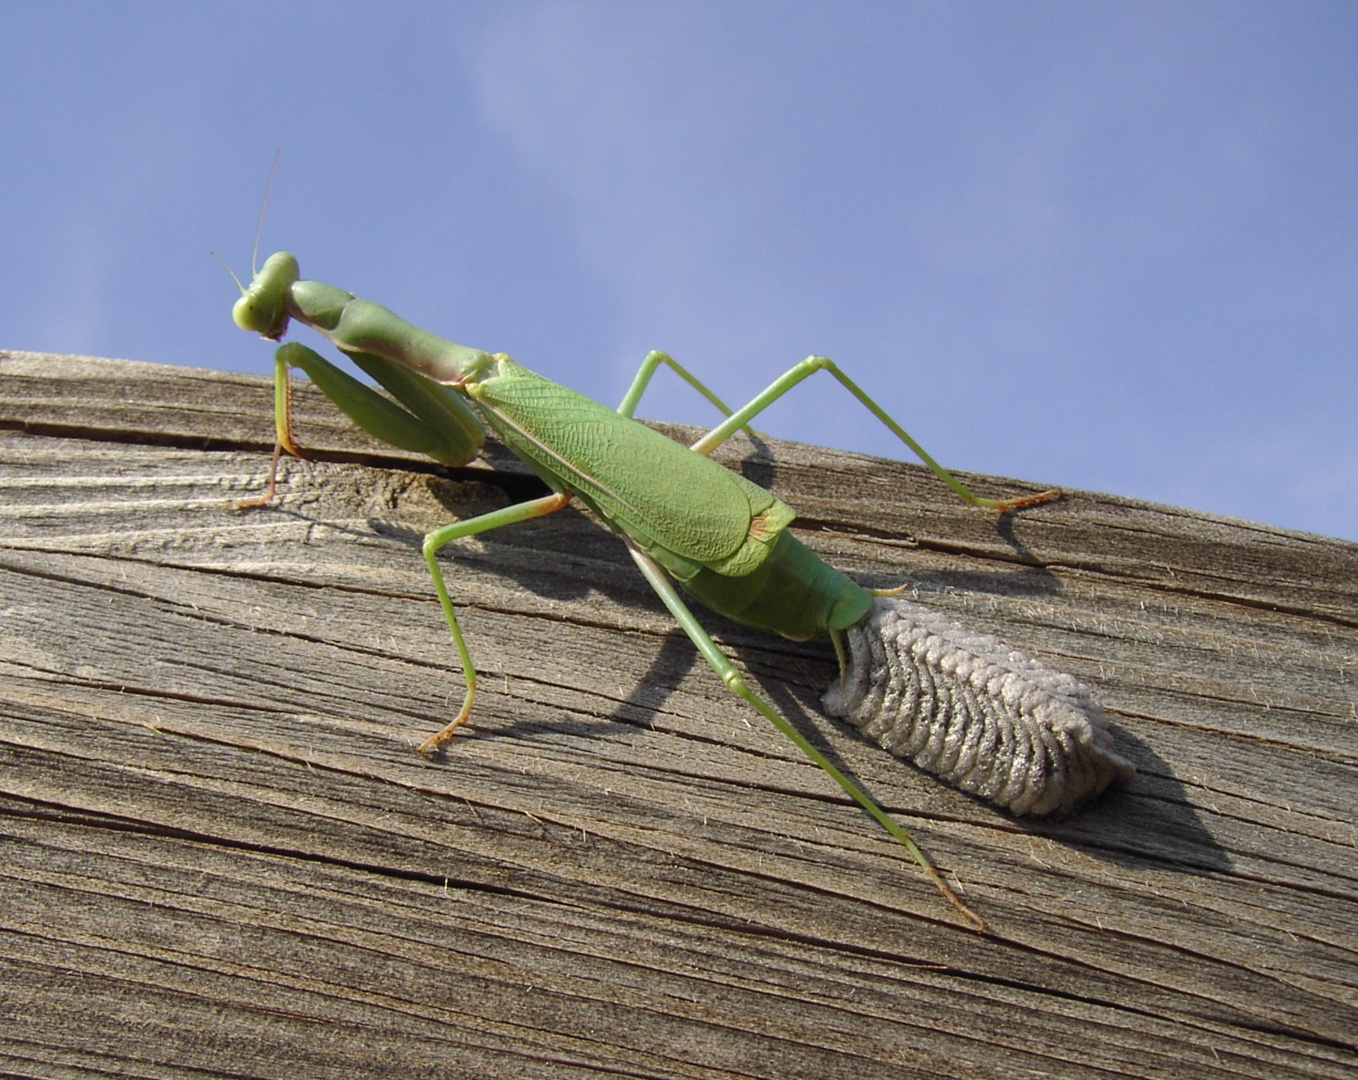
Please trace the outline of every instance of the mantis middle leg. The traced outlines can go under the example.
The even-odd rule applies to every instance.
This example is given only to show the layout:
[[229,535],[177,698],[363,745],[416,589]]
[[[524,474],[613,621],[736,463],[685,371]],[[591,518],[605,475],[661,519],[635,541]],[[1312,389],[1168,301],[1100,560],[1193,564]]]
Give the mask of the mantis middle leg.
[[477,677],[437,560],[437,553],[444,546],[454,540],[550,514],[566,506],[573,497],[569,494],[555,493],[548,496],[518,504],[439,528],[426,535],[423,544],[423,553],[463,670],[466,690],[463,705],[454,719],[441,730],[424,741],[417,749],[423,754],[432,754],[453,737],[459,727],[467,721],[472,709]]

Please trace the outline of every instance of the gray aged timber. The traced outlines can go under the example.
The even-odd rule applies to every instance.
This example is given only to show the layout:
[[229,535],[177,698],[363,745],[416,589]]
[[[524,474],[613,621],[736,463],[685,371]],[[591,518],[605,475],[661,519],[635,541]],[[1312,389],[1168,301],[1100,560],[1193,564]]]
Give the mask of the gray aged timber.
[[[452,476],[355,437],[325,402],[303,393],[298,434],[321,460],[287,463],[281,507],[242,515],[224,507],[263,482],[272,443],[271,392],[262,378],[103,360],[0,351],[0,1074],[30,1076],[901,1078],[906,1077],[1352,1077],[1358,1069],[1358,544],[1083,492],[1003,522],[959,504],[921,468],[793,444],[732,441],[723,458],[800,510],[799,536],[869,586],[913,582],[912,597],[1071,673],[1094,689],[1137,776],[1065,822],[1021,823],[893,758],[817,708],[835,665],[827,646],[792,644],[712,618],[707,623],[768,696],[913,833],[992,927],[984,938],[964,928],[905,854],[815,767],[721,686],[649,592],[617,540],[574,510],[463,543],[447,565],[484,685],[472,726],[434,763],[413,752],[460,701],[461,681],[418,549],[426,529],[531,494],[531,480],[502,453]],[[986,495],[1013,485],[968,477]]]

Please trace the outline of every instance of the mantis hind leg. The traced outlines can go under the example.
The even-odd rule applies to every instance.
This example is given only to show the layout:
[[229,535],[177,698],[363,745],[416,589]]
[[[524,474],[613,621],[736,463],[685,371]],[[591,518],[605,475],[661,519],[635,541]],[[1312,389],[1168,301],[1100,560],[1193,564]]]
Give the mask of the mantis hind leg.
[[691,447],[699,453],[708,454],[751,420],[756,415],[813,374],[822,370],[829,372],[875,416],[908,447],[947,485],[968,504],[996,510],[1000,514],[1059,499],[1062,493],[1057,489],[1001,500],[980,497],[973,493],[945,469],[888,414],[832,361],[825,357],[811,356],[796,365],[740,409],[730,413],[725,421]]
[[556,493],[542,498],[518,504],[436,529],[426,536],[423,543],[423,553],[464,673],[465,693],[463,704],[455,718],[442,729],[425,740],[417,749],[423,754],[432,754],[453,737],[456,732],[470,717],[477,683],[477,675],[457,619],[437,558],[438,550],[454,540],[549,514],[567,505],[572,498],[569,494]]
[[704,658],[731,691],[747,702],[834,780],[839,786],[903,845],[952,906],[979,931],[984,932],[987,925],[957,895],[910,836],[864,791],[837,768],[780,714],[748,687],[739,671],[698,622],[663,569],[627,540],[630,554],[650,584]]

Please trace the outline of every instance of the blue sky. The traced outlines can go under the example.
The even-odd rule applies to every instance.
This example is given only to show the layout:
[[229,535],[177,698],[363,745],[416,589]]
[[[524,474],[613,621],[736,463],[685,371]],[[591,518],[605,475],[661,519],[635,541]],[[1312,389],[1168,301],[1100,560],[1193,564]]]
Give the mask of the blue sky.
[[[809,352],[831,355],[946,465],[1165,502],[1358,540],[1358,6],[1350,3],[847,3],[91,4],[6,2],[0,171],[0,346],[266,372],[272,349],[231,325],[234,287],[209,251],[244,273],[269,160],[283,151],[260,246],[297,252],[304,273],[377,300],[454,341],[494,350],[613,404],[648,348],[665,348],[731,400],[745,400]],[[759,425],[774,435],[903,458],[909,454],[827,379],[794,393]],[[644,415],[704,424],[712,414],[691,392],[662,377],[641,407]]]

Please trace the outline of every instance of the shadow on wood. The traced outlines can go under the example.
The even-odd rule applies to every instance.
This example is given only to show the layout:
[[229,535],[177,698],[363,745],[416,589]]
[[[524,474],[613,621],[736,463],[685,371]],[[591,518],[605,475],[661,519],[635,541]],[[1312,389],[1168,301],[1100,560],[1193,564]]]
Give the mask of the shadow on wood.
[[[418,550],[428,528],[526,496],[536,482],[501,451],[454,475],[370,443],[313,394],[299,394],[301,439],[321,460],[287,465],[281,507],[240,515],[226,506],[262,483],[272,442],[271,393],[261,378],[93,359],[0,352],[0,776],[0,1070],[23,1075],[161,1074],[742,1077],[1056,1076],[1341,1077],[1358,1068],[1358,897],[1354,797],[1358,775],[1358,545],[1084,492],[1003,523],[959,504],[921,468],[787,443],[730,443],[724,457],[799,509],[798,535],[827,559],[871,586],[912,581],[914,596],[1083,678],[1102,698],[1137,779],[1061,823],[1020,823],[923,775],[820,716],[817,699],[836,669],[828,647],[790,643],[710,617],[708,623],[765,694],[914,834],[992,926],[984,938],[965,929],[896,844],[714,678],[653,598],[614,537],[575,511],[465,541],[446,564],[484,687],[472,725],[433,763],[413,751],[460,703],[462,680]],[[1018,484],[976,478],[984,494],[1010,494]]]

